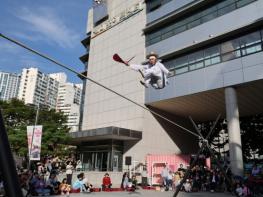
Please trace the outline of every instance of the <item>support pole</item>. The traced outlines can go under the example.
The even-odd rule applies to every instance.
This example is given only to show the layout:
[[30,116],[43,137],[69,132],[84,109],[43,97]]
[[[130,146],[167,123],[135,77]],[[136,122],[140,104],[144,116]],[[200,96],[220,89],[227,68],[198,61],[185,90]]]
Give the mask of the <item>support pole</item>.
[[228,129],[229,139],[230,162],[231,170],[234,175],[243,176],[243,158],[242,151],[241,136],[240,131],[239,114],[237,97],[236,90],[232,87],[227,87],[226,89],[225,87],[225,92],[226,112]]
[[6,194],[6,196],[11,197],[23,197],[22,191],[21,191],[19,182],[16,170],[15,163],[13,157],[8,139],[8,138],[4,124],[3,118],[1,110],[0,111],[0,170],[2,171],[4,186]]

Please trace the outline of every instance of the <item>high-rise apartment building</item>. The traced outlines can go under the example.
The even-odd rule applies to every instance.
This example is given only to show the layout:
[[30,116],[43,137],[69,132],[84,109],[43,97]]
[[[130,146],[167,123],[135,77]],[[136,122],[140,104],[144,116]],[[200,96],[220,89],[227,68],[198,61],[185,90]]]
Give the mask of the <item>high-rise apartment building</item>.
[[81,98],[82,84],[76,84],[65,82],[67,81],[67,77],[65,73],[54,73],[49,75],[51,77],[59,82],[59,86],[58,90],[57,99],[56,110],[63,112],[66,116],[67,114],[67,125],[70,129],[70,133],[71,132],[79,130],[80,107],[81,102]]
[[82,88],[75,84],[71,83],[64,83],[59,86],[56,110],[59,111],[63,112],[68,117],[67,124],[70,128],[70,132],[79,130],[79,120],[80,108],[81,96],[81,92]]
[[0,100],[4,100],[5,101],[9,100],[13,98],[16,98],[18,94],[19,85],[20,81],[20,75],[13,73],[4,72],[0,72]]
[[42,73],[38,68],[24,68],[22,72],[19,90],[18,96],[18,100],[19,99],[23,100],[26,104],[43,105],[50,108],[56,108],[56,104],[58,88],[59,82],[54,79],[47,74]]

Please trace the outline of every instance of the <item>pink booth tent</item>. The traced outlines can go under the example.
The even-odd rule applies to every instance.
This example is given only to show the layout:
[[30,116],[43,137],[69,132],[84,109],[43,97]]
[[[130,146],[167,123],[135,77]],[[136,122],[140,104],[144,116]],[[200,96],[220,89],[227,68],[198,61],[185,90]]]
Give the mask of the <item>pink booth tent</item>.
[[150,154],[146,156],[146,160],[147,166],[148,177],[151,177],[151,184],[162,184],[161,172],[166,163],[168,164],[170,170],[173,172],[177,171],[177,170],[180,166],[180,164],[183,164],[184,168],[188,168],[186,167],[189,166],[190,160],[190,155],[178,155],[174,154],[168,155],[152,155]]
[[[164,155],[157,155],[149,154],[146,156],[146,160],[148,177],[152,179],[151,180],[149,183],[152,185],[155,184],[159,185],[162,184],[161,172],[166,163],[168,164],[169,168],[172,172],[176,172],[177,170],[180,166],[180,164],[183,164],[183,166],[185,169],[190,165],[191,155],[181,155],[171,154],[167,155],[163,154]],[[205,160],[206,162],[205,163],[206,167],[210,168],[210,158],[206,158]]]

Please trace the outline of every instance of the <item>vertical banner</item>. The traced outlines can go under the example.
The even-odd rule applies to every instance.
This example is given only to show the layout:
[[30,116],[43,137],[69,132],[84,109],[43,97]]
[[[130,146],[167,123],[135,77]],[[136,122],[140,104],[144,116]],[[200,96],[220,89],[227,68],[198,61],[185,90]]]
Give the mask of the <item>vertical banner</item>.
[[[27,132],[28,144],[29,156],[29,160],[40,160],[41,143],[42,133],[42,125],[38,125],[34,126],[27,126]],[[34,134],[33,138],[32,136],[34,132]],[[31,145],[32,142],[32,147]],[[33,143],[32,141],[33,139]]]

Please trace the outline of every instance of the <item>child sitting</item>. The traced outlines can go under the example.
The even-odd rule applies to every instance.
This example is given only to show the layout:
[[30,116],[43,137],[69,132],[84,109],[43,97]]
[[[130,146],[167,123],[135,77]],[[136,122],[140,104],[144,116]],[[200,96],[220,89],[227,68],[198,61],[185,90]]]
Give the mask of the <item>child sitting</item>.
[[131,181],[132,185],[132,189],[134,192],[137,188],[137,180],[135,175],[133,175]]
[[71,187],[68,183],[67,185],[67,180],[65,177],[62,181],[62,182],[59,186],[59,190],[61,194],[62,195],[66,194],[68,197],[71,190]]
[[186,183],[184,183],[184,188],[185,192],[191,192],[192,188],[192,186],[189,179],[188,180],[187,178]]
[[236,189],[236,193],[238,196],[242,196],[243,194],[243,189],[240,184],[237,184]]
[[111,180],[108,173],[106,173],[103,178],[102,183],[102,189],[104,190],[106,188],[111,188],[112,185]]
[[73,188],[74,190],[78,190],[79,188],[80,192],[86,192],[87,190],[85,186],[85,184],[83,180],[84,180],[84,173],[81,173],[77,175],[77,179],[73,184]]

